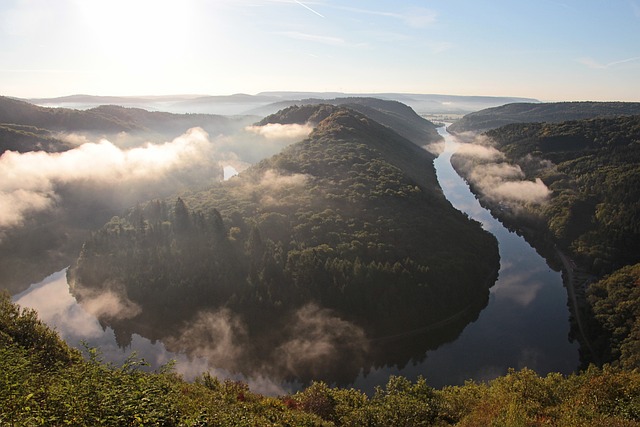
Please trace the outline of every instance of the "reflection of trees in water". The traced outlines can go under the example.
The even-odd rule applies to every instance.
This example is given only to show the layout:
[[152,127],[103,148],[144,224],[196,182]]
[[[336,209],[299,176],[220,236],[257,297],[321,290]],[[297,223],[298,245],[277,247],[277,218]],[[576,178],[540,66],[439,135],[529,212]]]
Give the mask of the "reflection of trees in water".
[[[343,385],[351,384],[360,373],[387,366],[405,367],[409,362],[421,362],[428,351],[455,340],[466,326],[475,320],[488,301],[486,296],[445,319],[408,330],[397,328],[390,318],[385,325],[375,325],[375,319],[369,319],[370,327],[360,327],[366,320],[345,320],[335,311],[308,304],[297,310],[274,313],[238,313],[225,308],[214,311],[205,311],[194,314],[173,312],[172,316],[163,316],[156,313],[144,313],[127,320],[101,320],[102,324],[113,328],[118,345],[122,348],[129,347],[134,333],[154,341],[161,341],[169,351],[207,359],[210,367],[240,373],[247,377],[261,375],[276,381],[298,381],[304,383],[317,380]],[[386,331],[385,335],[371,336],[371,331]],[[404,318],[396,324],[408,322]]]
[[[72,291],[84,307],[99,307],[97,314],[103,325],[113,327],[118,345],[128,347],[133,333],[165,343],[166,349],[208,359],[212,366],[251,375],[257,373],[287,380],[323,379],[347,385],[363,370],[388,365],[400,366],[423,357],[426,351],[456,338],[467,323],[475,319],[487,300],[488,288],[494,283],[498,265],[494,238],[480,232],[476,241],[460,231],[450,233],[445,243],[432,233],[432,239],[422,244],[432,220],[410,219],[415,229],[391,233],[389,239],[407,243],[402,253],[412,254],[398,260],[385,244],[374,244],[368,239],[379,239],[380,231],[359,232],[360,240],[353,240],[345,221],[336,221],[341,212],[325,210],[321,223],[315,222],[315,232],[305,240],[316,239],[320,236],[345,234],[350,243],[322,244],[309,248],[282,244],[296,239],[277,235],[290,228],[283,226],[287,216],[265,216],[266,238],[257,226],[249,226],[240,215],[231,215],[229,231],[217,209],[206,215],[188,210],[180,198],[172,209],[160,201],[132,210],[126,218],[114,218],[85,244],[77,264],[68,273]],[[307,222],[296,228],[298,233],[311,233]],[[120,296],[104,302],[106,294]]]

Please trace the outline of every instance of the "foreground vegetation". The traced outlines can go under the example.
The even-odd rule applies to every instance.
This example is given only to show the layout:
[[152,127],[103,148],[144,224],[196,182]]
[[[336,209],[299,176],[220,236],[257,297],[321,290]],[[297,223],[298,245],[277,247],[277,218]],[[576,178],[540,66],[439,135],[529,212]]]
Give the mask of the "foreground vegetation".
[[488,383],[469,382],[464,385],[433,389],[422,378],[413,383],[402,377],[390,377],[386,387],[380,388],[370,397],[355,389],[336,388],[319,381],[295,394],[271,397],[253,393],[245,383],[219,380],[205,373],[194,382],[185,382],[167,366],[152,374],[142,371],[143,361],[132,357],[120,367],[102,363],[98,349],[86,349],[84,359],[79,352],[69,347],[30,310],[20,310],[4,292],[0,299],[0,424],[12,426],[379,426],[619,426],[640,426],[640,373],[606,367],[602,369],[591,368],[584,372],[566,377],[555,373],[542,378],[530,370],[513,371]]

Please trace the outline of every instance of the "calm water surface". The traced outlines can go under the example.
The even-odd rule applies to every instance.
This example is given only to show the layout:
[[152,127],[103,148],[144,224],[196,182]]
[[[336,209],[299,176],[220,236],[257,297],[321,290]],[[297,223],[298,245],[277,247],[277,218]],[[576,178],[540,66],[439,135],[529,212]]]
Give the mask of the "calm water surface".
[[[549,372],[571,373],[578,367],[578,344],[569,342],[569,311],[567,305],[567,296],[560,273],[550,269],[545,262],[523,238],[507,230],[480,205],[465,183],[451,167],[450,158],[457,145],[454,138],[443,128],[439,128],[446,141],[445,151],[435,162],[438,179],[448,200],[457,208],[479,222],[498,239],[501,262],[498,280],[491,289],[489,302],[476,321],[470,323],[454,341],[419,356],[406,366],[383,367],[360,374],[352,386],[370,391],[375,385],[384,385],[391,374],[403,375],[413,379],[422,374],[432,386],[439,387],[449,384],[462,384],[466,379],[487,380],[503,374],[510,368],[531,368],[543,375]],[[12,298],[22,306],[36,309],[44,321],[55,328],[68,343],[75,346],[84,341],[101,349],[105,360],[120,363],[133,351],[156,367],[173,359],[177,360],[177,371],[189,378],[208,369],[206,361],[168,352],[162,344],[134,334],[130,348],[121,349],[116,345],[114,333],[110,328],[103,328],[97,320],[83,309],[69,293],[65,271],[60,271]],[[292,389],[296,386],[276,384],[264,378],[247,379],[254,390],[266,393],[277,393]],[[214,374],[229,377],[229,373],[214,370]],[[420,340],[421,336],[414,336],[411,340]],[[401,341],[389,345],[403,345]]]

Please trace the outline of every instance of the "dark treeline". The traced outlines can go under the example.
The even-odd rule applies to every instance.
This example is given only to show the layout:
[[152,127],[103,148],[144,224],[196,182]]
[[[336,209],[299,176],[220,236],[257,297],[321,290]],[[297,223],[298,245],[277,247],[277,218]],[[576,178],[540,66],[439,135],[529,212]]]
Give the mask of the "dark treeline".
[[[343,108],[316,107],[325,117],[307,140],[293,145],[226,182],[207,191],[186,195],[170,202],[157,201],[135,208],[127,216],[114,218],[85,244],[76,266],[69,272],[77,288],[105,289],[117,282],[128,298],[144,309],[135,321],[150,317],[165,333],[205,308],[226,307],[241,315],[254,339],[252,347],[272,346],[282,340],[282,323],[291,318],[291,312],[311,302],[364,329],[369,340],[444,323],[460,323],[457,334],[485,305],[499,265],[495,239],[461,213],[452,208],[437,187],[429,153],[368,118]],[[405,363],[416,354],[399,355],[396,363]],[[425,346],[437,346],[426,339]]]

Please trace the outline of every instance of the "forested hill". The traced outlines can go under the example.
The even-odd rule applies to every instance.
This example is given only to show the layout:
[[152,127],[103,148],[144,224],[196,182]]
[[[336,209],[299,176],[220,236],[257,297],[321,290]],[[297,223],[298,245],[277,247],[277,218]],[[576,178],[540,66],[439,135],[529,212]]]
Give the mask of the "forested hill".
[[367,97],[348,97],[325,100],[321,99],[305,99],[298,101],[284,101],[261,108],[260,111],[286,110],[286,108],[301,105],[315,106],[323,104],[346,107],[359,112],[373,120],[392,129],[400,135],[410,140],[416,144],[422,146],[441,139],[434,124],[418,115],[412,108],[400,102]]
[[189,128],[200,127],[213,134],[226,133],[231,129],[255,119],[255,117],[245,117],[239,116],[233,117],[211,114],[179,114],[157,111],[149,111],[138,108],[123,107],[114,105],[104,105],[87,110],[87,112],[120,123],[125,127],[160,134],[168,138],[179,136]]
[[60,152],[68,150],[72,148],[72,144],[58,138],[58,134],[49,130],[43,129],[33,126],[9,124],[0,124],[0,155],[8,150],[20,152],[38,151],[55,152]]
[[136,108],[127,108],[111,105],[101,106],[85,111],[66,108],[49,108],[37,106],[27,102],[6,97],[0,97],[0,130],[3,137],[0,141],[0,154],[6,150],[24,151],[43,150],[52,152],[68,150],[71,146],[61,140],[61,134],[79,133],[103,136],[115,135],[124,132],[161,142],[172,139],[182,134],[189,128],[200,127],[206,131],[216,134],[235,128],[239,128],[249,123],[252,118],[242,117],[229,117],[205,114],[176,114],[160,112],[152,112]]
[[[265,125],[271,123],[294,123],[301,124],[309,122],[318,124],[312,137],[319,138],[340,140],[357,139],[365,140],[368,146],[376,149],[383,158],[406,174],[428,192],[441,193],[432,162],[435,156],[431,153],[418,146],[420,144],[407,144],[408,140],[404,138],[391,126],[383,126],[371,117],[355,113],[350,107],[337,107],[325,104],[319,105],[307,105],[290,107],[263,119],[258,125]],[[410,131],[416,134],[420,133],[422,140],[430,140],[430,133],[428,129],[434,125],[419,117],[420,127],[412,127]],[[331,116],[331,120],[323,121]]]
[[[320,121],[310,136],[233,178],[206,191],[138,207],[123,218],[115,218],[86,243],[75,267],[69,270],[75,293],[82,299],[85,290],[101,291],[118,282],[125,296],[143,309],[128,323],[110,319],[121,341],[134,331],[171,343],[167,336],[181,333],[176,326],[194,319],[201,311],[225,307],[241,318],[252,344],[227,367],[245,370],[256,369],[255,357],[281,375],[295,374],[303,378],[326,373],[324,368],[339,365],[343,376],[332,380],[351,381],[363,366],[363,353],[381,363],[405,363],[416,355],[397,350],[393,361],[375,356],[384,346],[377,348],[368,340],[447,322],[459,324],[458,334],[487,302],[488,290],[495,280],[498,266],[497,242],[491,235],[450,205],[437,185],[430,154],[386,127],[354,111],[342,107],[322,106],[290,109],[267,121],[299,115],[304,123],[316,116]],[[309,360],[300,353],[292,354],[292,362],[284,368],[281,351],[300,331],[300,310],[324,313],[329,308],[335,322],[342,322],[333,335],[350,355]],[[427,347],[452,339],[434,334],[417,344],[422,355]]]
[[[548,203],[541,205],[540,210],[552,235],[564,246],[568,248],[595,273],[600,274],[610,272],[622,266],[640,261],[640,154],[640,116],[572,121],[559,124],[522,124],[506,126],[486,134],[511,161],[519,164],[530,178],[539,177],[552,190],[551,198]],[[543,161],[538,163],[531,161],[531,156]]]
[[0,97],[0,123],[26,125],[56,131],[70,132],[75,131],[90,131],[111,133],[134,130],[139,128],[116,121],[112,118],[106,117],[90,112],[65,108],[47,108],[34,105],[27,102],[5,97]]
[[565,121],[604,117],[626,116],[640,114],[640,103],[635,102],[558,102],[556,103],[513,103],[486,109],[468,114],[454,123],[448,128],[452,133],[473,132],[479,133],[513,123],[524,123],[545,122],[556,123]]

